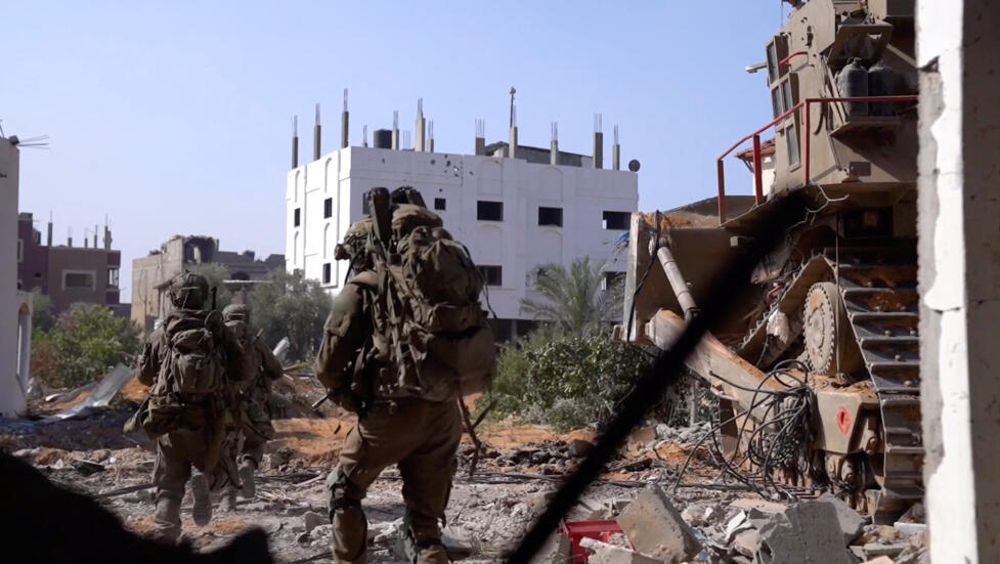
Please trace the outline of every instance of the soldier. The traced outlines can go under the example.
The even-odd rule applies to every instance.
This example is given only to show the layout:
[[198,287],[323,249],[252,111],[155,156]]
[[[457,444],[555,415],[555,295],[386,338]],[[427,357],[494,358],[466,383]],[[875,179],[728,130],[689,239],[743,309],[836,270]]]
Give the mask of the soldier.
[[[249,376],[235,383],[240,403],[240,424],[239,435],[232,446],[240,450],[234,454],[239,466],[239,475],[242,486],[241,494],[250,499],[255,495],[254,473],[262,459],[265,444],[273,438],[275,430],[271,422],[270,399],[272,381],[276,381],[283,376],[283,367],[260,337],[250,335],[250,306],[245,304],[232,304],[223,309],[223,317],[227,325],[236,335],[248,357]],[[235,507],[236,488],[232,486],[227,494],[230,508]],[[238,443],[242,437],[242,448]]]
[[221,467],[229,480],[238,482],[234,463],[222,455],[223,442],[234,427],[227,396],[225,379],[240,377],[240,370],[229,368],[242,362],[242,348],[223,323],[220,315],[209,307],[209,285],[204,277],[193,273],[184,273],[171,280],[169,296],[174,309],[148,340],[138,360],[138,378],[141,383],[152,387],[149,396],[127,428],[140,424],[157,442],[157,456],[153,474],[156,504],[154,536],[168,542],[175,542],[181,534],[180,505],[189,480],[194,501],[193,520],[201,527],[211,521],[210,489],[218,485],[217,470]]
[[363,220],[352,225],[336,251],[338,260],[350,259],[356,274],[335,299],[325,325],[325,334],[316,362],[317,376],[329,390],[329,397],[342,407],[358,414],[358,423],[348,434],[337,466],[327,478],[330,517],[333,524],[334,557],[337,563],[366,563],[367,521],[360,505],[368,488],[384,468],[397,463],[403,482],[402,493],[406,506],[404,535],[412,559],[421,564],[449,562],[441,542],[439,522],[443,518],[457,464],[456,455],[461,436],[461,416],[456,401],[431,401],[415,395],[397,385],[396,371],[386,353],[386,335],[377,332],[374,313],[379,297],[378,277],[363,252],[371,220]]

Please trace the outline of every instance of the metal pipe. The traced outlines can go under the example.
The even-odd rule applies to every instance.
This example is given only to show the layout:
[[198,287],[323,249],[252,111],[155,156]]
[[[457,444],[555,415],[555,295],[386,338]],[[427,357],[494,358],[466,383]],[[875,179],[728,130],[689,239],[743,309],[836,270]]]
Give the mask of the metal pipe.
[[667,277],[669,283],[683,311],[686,321],[690,321],[692,317],[696,315],[698,311],[696,304],[673,255],[665,241],[661,240],[657,250],[657,257]]
[[753,137],[753,153],[754,173],[755,203],[759,205],[763,203],[762,174],[761,142],[759,134]]
[[726,222],[725,190],[724,163],[721,157],[717,160],[718,203],[718,212],[720,225]]
[[808,55],[807,51],[798,51],[793,53],[792,53],[781,60],[778,64],[780,66],[787,64],[791,59],[797,56],[804,55]]

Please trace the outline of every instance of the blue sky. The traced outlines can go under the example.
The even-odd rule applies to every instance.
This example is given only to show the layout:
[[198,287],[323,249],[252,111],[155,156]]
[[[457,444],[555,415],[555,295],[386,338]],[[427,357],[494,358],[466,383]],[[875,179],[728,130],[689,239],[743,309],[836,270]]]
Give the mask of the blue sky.
[[[300,155],[310,156],[314,103],[323,106],[324,152],[337,146],[343,88],[350,88],[351,144],[359,144],[362,124],[372,129],[391,125],[392,110],[400,110],[401,129],[412,129],[417,97],[423,97],[425,117],[434,120],[437,151],[472,152],[475,119],[486,119],[487,141],[505,140],[510,86],[516,86],[520,143],[547,147],[551,121],[558,121],[562,149],[590,153],[594,112],[602,112],[608,163],[612,127],[620,125],[623,162],[639,159],[640,209],[668,208],[715,194],[715,159],[728,145],[771,118],[764,74],[746,75],[743,67],[764,60],[764,44],[782,22],[781,1],[511,2],[12,2],[1,10],[7,55],[0,78],[0,124],[8,136],[50,135],[50,150],[22,150],[20,211],[31,211],[43,222],[53,213],[56,241],[64,242],[70,226],[77,242],[108,214],[116,248],[123,250],[122,301],[131,300],[131,260],[146,253],[174,234],[206,234],[219,238],[225,250],[254,249],[260,254],[284,252],[284,185],[288,166],[292,114],[299,114]],[[741,164],[729,160],[730,190],[748,194],[751,179]]]

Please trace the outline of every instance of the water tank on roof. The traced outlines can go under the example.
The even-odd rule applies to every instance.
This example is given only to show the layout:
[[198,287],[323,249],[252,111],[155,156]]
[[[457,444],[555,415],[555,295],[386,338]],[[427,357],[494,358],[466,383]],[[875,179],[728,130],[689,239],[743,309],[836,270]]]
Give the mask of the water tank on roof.
[[[861,97],[869,95],[868,71],[861,64],[860,59],[852,58],[837,75],[836,79],[837,87],[841,97]],[[863,117],[869,114],[868,102],[845,102],[844,107],[849,117]]]
[[392,131],[387,129],[376,129],[373,134],[373,144],[374,148],[387,149],[392,149]]
[[[898,84],[898,77],[893,68],[881,61],[879,61],[868,69],[868,82],[869,92],[871,96],[891,96],[897,94]],[[872,102],[870,110],[872,116],[889,116],[894,115],[893,102]]]

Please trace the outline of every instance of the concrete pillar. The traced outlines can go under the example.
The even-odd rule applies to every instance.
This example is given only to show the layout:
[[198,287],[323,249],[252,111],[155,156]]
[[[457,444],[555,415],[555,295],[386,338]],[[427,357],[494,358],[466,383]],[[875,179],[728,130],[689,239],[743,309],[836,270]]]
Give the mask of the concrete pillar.
[[595,124],[593,140],[593,168],[598,169],[603,169],[603,143],[602,120],[601,114],[595,114]]
[[393,124],[391,142],[391,150],[399,150],[400,146],[399,124],[399,120],[398,111],[394,111],[393,118]]
[[11,417],[22,415],[26,408],[25,395],[18,379],[18,325],[20,306],[17,289],[17,259],[16,255],[18,222],[19,158],[19,149],[10,139],[0,137],[0,415]]
[[510,134],[508,150],[508,157],[513,159],[516,155],[516,153],[518,142],[518,131],[517,126],[512,126],[510,129]]
[[315,119],[313,143],[313,160],[315,161],[320,159],[321,153],[321,135],[320,112],[320,107],[317,102],[315,109]]
[[18,324],[18,365],[17,376],[22,390],[26,391],[30,389],[30,368],[32,325],[32,298],[30,293],[21,292],[22,303],[19,309]]
[[616,171],[620,170],[620,155],[619,132],[617,123],[614,127],[614,135],[612,149],[612,169]]
[[1000,463],[1000,379],[1000,348],[997,344],[1000,333],[1000,201],[1000,169],[996,153],[1000,145],[1000,55],[1000,4],[971,0],[948,2],[917,2],[917,65],[920,70],[919,259],[922,414],[926,455],[924,470],[932,562],[1000,563],[1000,480],[995,479]]
[[341,119],[341,148],[347,148],[349,145],[349,122],[348,99],[348,91],[345,87],[344,92],[344,102]]
[[481,119],[476,119],[476,132],[474,150],[474,154],[478,156],[484,156],[486,144],[485,141],[485,121]]
[[297,133],[297,116],[293,116],[293,131],[292,144],[291,165],[292,170],[298,167],[298,149],[299,139]]
[[422,110],[422,99],[418,99],[417,113],[417,117],[415,121],[415,139],[414,150],[417,152],[422,152],[426,150],[425,141],[426,122]]
[[550,164],[554,166],[559,164],[558,159],[559,152],[558,145],[558,126],[557,122],[552,122],[551,127],[550,156]]

